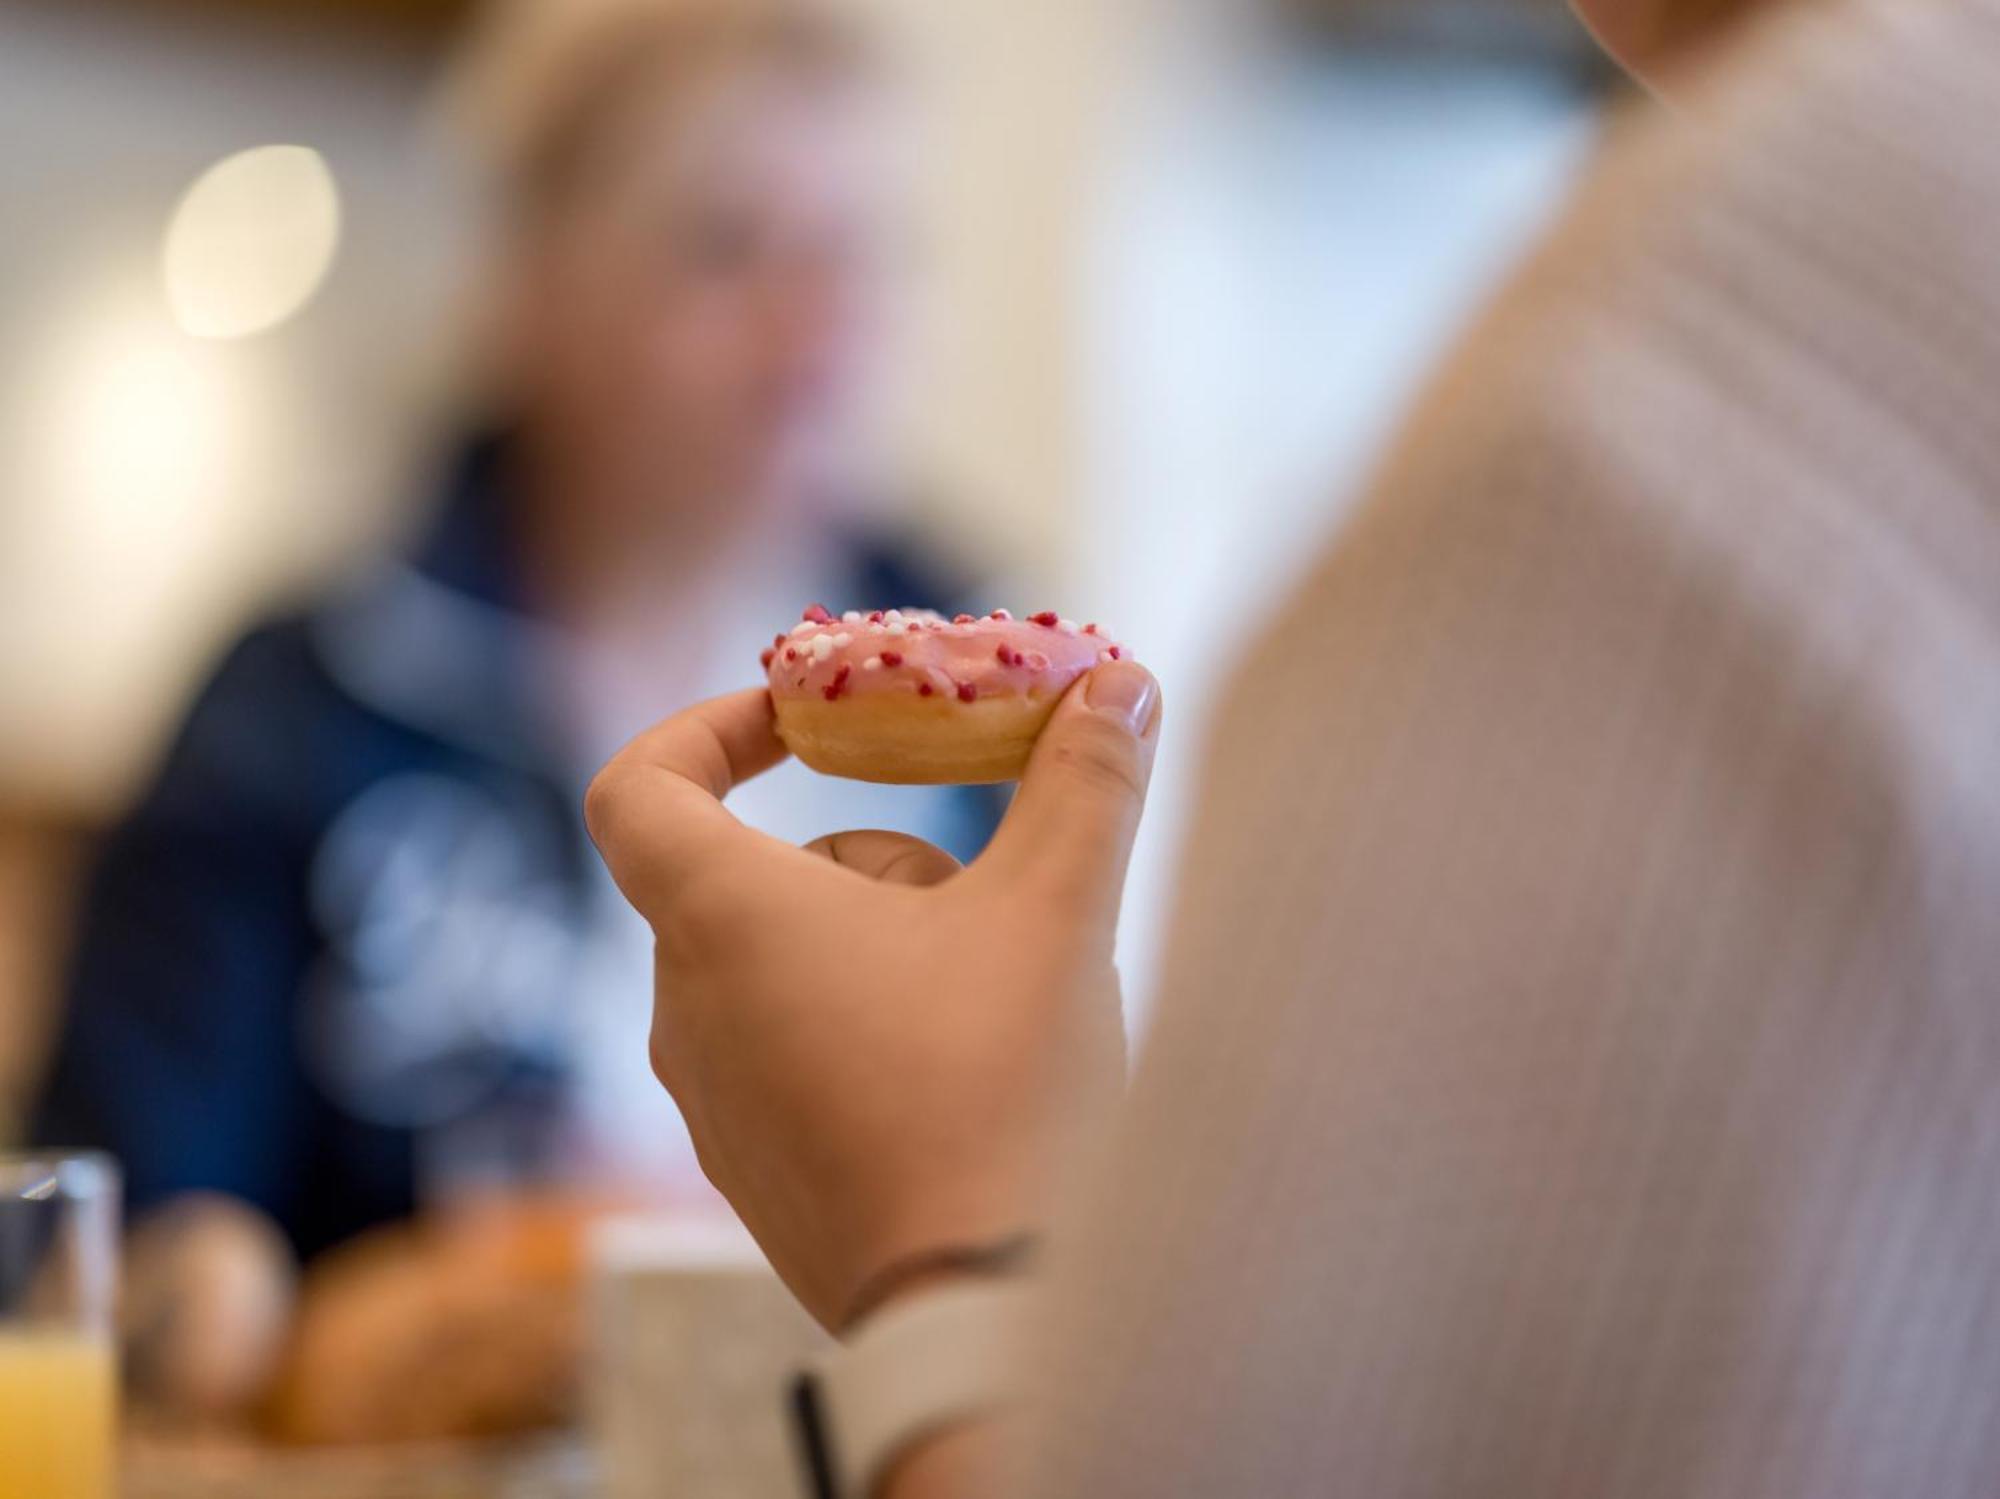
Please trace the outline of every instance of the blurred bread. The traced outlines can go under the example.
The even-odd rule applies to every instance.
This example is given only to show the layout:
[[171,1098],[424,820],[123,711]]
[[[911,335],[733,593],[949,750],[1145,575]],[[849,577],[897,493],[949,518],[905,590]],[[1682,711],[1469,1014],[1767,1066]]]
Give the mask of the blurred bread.
[[588,1213],[572,1207],[525,1203],[491,1209],[448,1224],[384,1229],[318,1259],[307,1275],[291,1347],[266,1416],[270,1433],[283,1440],[312,1443],[374,1443],[498,1436],[566,1423],[575,1412],[581,1352],[582,1241]]
[[264,1397],[282,1356],[295,1295],[296,1273],[290,1247],[279,1230],[254,1207],[221,1195],[197,1194],[176,1199],[146,1217],[128,1238],[120,1316],[128,1377],[135,1402],[145,1416],[176,1426],[212,1427],[242,1424]]

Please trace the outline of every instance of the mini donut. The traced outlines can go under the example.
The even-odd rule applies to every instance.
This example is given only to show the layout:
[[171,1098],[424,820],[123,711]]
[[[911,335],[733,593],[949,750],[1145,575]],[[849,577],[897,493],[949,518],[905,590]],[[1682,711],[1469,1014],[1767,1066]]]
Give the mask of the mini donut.
[[763,653],[780,736],[797,759],[825,774],[886,784],[980,784],[1019,779],[1033,745],[1063,694],[1083,673],[1128,654],[1097,624],[1078,625],[1051,612],[1017,620],[1005,610],[950,618],[925,610],[851,611],[837,618],[817,604]]

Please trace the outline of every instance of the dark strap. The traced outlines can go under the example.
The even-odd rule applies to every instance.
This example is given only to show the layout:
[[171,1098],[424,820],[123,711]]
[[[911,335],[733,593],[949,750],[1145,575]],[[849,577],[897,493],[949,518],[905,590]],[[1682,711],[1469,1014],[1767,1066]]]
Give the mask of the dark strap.
[[934,1277],[960,1275],[987,1277],[1010,1275],[1026,1267],[1039,1248],[1039,1235],[1025,1232],[985,1246],[940,1246],[901,1257],[870,1276],[856,1292],[845,1315],[837,1325],[840,1336],[848,1336],[865,1320],[913,1282]]

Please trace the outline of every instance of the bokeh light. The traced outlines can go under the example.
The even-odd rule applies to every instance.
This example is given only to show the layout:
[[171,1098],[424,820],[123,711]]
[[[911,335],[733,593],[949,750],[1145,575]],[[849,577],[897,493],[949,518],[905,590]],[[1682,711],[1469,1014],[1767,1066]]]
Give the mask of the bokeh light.
[[211,339],[240,338],[275,327],[298,313],[316,293],[334,262],[340,238],[340,200],[332,172],[319,152],[299,145],[268,145],[234,154],[206,170],[183,195],[171,219],[165,240],[163,270],[169,306],[178,325],[187,333]]

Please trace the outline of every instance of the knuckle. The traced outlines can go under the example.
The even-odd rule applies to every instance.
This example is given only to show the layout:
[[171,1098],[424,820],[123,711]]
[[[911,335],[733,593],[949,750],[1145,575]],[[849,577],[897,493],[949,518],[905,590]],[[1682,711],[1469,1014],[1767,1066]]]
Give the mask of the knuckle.
[[671,898],[657,914],[654,923],[657,938],[674,955],[683,960],[711,954],[739,951],[753,932],[759,908],[755,891],[742,888],[744,882],[718,870],[695,875],[679,883]]
[[648,1041],[648,1057],[652,1072],[659,1084],[671,1094],[675,1093],[677,1072],[674,1062],[674,1049],[662,1034],[660,1027],[656,1025],[653,1029]]
[[583,812],[586,828],[593,841],[601,846],[614,829],[629,790],[629,772],[622,766],[614,762],[599,771],[591,780],[584,795]]
[[689,1130],[694,1131],[698,1124],[696,1077],[685,1039],[674,1036],[669,1028],[656,1019],[648,1043],[647,1054],[653,1076],[667,1094]]
[[719,1158],[713,1142],[706,1130],[690,1126],[689,1137],[697,1165],[708,1182],[727,1197],[730,1192],[728,1177]]
[[1113,726],[1092,724],[1066,737],[1052,749],[1056,764],[1066,778],[1094,796],[1137,797],[1144,792],[1144,777],[1132,739]]

